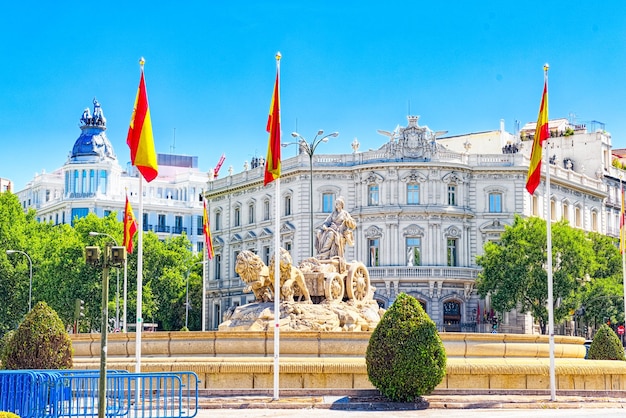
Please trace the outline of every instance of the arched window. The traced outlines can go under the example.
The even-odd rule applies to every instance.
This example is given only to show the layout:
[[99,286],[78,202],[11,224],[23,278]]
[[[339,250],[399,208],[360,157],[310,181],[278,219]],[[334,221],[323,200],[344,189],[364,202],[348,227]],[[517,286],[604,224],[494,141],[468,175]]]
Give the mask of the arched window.
[[443,303],[443,320],[444,330],[448,332],[461,332],[461,303],[456,300],[448,300]]

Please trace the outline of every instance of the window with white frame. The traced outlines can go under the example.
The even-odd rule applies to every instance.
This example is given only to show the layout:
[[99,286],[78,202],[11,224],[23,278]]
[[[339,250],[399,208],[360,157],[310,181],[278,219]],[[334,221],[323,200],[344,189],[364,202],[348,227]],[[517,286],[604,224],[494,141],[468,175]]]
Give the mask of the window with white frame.
[[498,192],[492,192],[488,194],[489,202],[489,212],[492,213],[501,213],[502,211],[502,193]]
[[379,203],[379,187],[377,184],[373,184],[368,186],[368,205],[372,206],[374,205],[378,205]]
[[453,184],[449,184],[447,188],[448,205],[452,206],[456,206],[457,204],[457,186]]
[[574,210],[575,226],[579,228],[582,227],[582,220],[581,211],[580,207],[576,206]]
[[291,203],[292,203],[290,194],[284,197],[284,215],[287,216],[291,215],[292,213]]
[[421,237],[406,237],[406,252],[407,256],[406,263],[407,266],[421,266]]
[[248,222],[249,224],[253,224],[255,221],[255,207],[254,203],[250,203],[248,207]]
[[240,207],[235,207],[234,209],[233,220],[234,226],[241,226],[241,211]]
[[458,240],[453,238],[448,238],[447,241],[447,266],[458,266],[457,251],[457,246]]
[[420,202],[420,188],[419,184],[415,183],[410,183],[408,184],[407,185],[407,204],[412,205],[418,205]]
[[334,209],[335,194],[334,193],[326,192],[328,193],[323,193],[322,198],[322,209],[324,213],[331,213]]
[[378,266],[380,265],[379,254],[380,250],[379,246],[379,242],[380,242],[378,238],[372,238],[368,240],[368,246],[369,250],[368,265],[371,267]]
[[[217,211],[219,212],[216,212],[214,218],[215,218],[214,229],[216,231],[221,229],[221,212]],[[201,219],[201,223],[202,221],[202,217],[200,217]]]
[[270,204],[269,200],[264,200],[263,205],[263,220],[269,220],[270,218]]

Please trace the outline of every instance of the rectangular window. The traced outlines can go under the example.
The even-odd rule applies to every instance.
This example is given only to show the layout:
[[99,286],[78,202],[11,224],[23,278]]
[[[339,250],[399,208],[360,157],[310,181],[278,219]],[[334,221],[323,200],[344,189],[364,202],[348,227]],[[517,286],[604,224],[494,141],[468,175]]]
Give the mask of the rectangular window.
[[143,225],[143,229],[144,231],[148,231],[150,228],[149,224],[148,223],[148,214],[146,213],[143,214],[143,219],[142,223]]
[[291,196],[286,196],[284,199],[284,212],[285,216],[287,216],[291,215],[292,211],[291,206]]
[[215,254],[213,259],[214,263],[214,270],[215,280],[220,280],[221,278],[221,254]]
[[406,239],[407,255],[406,266],[421,266],[421,238],[417,237],[411,237]]
[[203,235],[203,216],[199,215],[196,215],[196,235]]
[[372,206],[374,205],[378,205],[379,203],[379,186],[377,185],[370,185],[368,188],[368,205]]
[[562,219],[568,221],[569,221],[569,205],[566,203],[564,203],[562,209],[563,213],[562,214]]
[[264,246],[262,250],[263,260],[266,265],[269,265],[270,263],[270,247],[268,246]]
[[456,206],[457,204],[456,194],[457,190],[456,185],[448,185],[448,205],[452,206]]
[[168,228],[166,225],[166,215],[164,214],[159,214],[158,217],[157,231],[155,232],[169,232]]
[[419,196],[419,184],[407,184],[407,204],[411,205],[415,205],[419,204],[420,201]]
[[322,196],[323,208],[323,212],[326,213],[331,213],[334,209],[334,205],[335,195],[332,193],[324,193]]
[[501,213],[502,211],[502,194],[500,193],[490,193],[489,196],[489,212],[494,213]]
[[450,266],[456,266],[458,265],[457,254],[457,240],[455,239],[447,239],[447,265]]
[[182,234],[183,230],[183,217],[181,216],[175,216],[175,229],[174,233],[178,234]]
[[270,218],[270,204],[269,200],[265,200],[263,206],[263,219],[265,220],[269,220]]
[[552,200],[550,200],[550,208],[551,214],[550,212],[550,217],[552,221],[556,221],[556,215],[557,217],[556,210],[556,205],[554,201]]
[[[215,215],[215,219],[214,230],[218,231],[219,230],[221,229],[221,212],[216,212]],[[201,225],[202,225],[203,220],[201,216],[200,226]]]
[[240,226],[241,224],[240,212],[240,208],[238,207],[234,209],[234,226]]
[[249,204],[248,222],[249,224],[253,224],[255,222],[254,211],[255,213],[255,208],[253,204],[251,204],[250,206]]
[[580,228],[582,225],[581,212],[579,207],[576,207],[575,210],[575,226]]
[[379,239],[369,239],[368,242],[369,254],[368,265],[371,267],[380,265],[379,254]]

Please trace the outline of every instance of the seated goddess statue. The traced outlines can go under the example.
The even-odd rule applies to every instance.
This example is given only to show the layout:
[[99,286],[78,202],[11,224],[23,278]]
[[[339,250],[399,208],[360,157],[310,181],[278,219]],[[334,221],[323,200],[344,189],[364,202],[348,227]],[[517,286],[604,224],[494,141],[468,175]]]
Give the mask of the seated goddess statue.
[[356,227],[356,221],[352,217],[344,208],[344,201],[340,196],[335,203],[335,209],[316,232],[316,247],[318,259],[330,259],[337,256],[344,259],[345,248],[346,244],[353,245],[353,236],[352,232]]

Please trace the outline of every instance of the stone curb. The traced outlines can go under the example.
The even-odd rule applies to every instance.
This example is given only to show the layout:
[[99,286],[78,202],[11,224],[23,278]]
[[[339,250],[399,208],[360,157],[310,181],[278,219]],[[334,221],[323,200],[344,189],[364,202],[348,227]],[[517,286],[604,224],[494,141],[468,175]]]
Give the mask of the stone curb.
[[395,410],[452,409],[541,409],[626,408],[626,399],[619,397],[572,397],[558,396],[555,402],[550,401],[550,396],[525,396],[521,395],[505,396],[501,395],[495,396],[443,396],[425,397],[425,402],[409,403],[386,402],[376,398],[369,402],[365,399],[353,399],[343,396],[301,397],[283,397],[276,401],[269,397],[237,397],[199,398],[199,409],[321,409],[344,410],[370,410],[374,411]]

